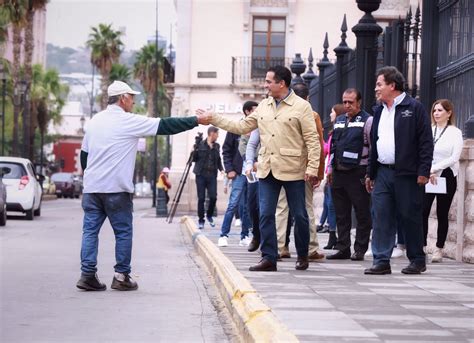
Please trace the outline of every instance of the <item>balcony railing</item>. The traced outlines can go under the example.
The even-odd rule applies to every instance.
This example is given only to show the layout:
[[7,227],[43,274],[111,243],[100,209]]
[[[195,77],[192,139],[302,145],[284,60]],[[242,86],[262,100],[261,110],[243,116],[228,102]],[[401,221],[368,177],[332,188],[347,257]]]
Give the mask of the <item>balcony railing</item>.
[[243,57],[232,57],[232,84],[255,84],[262,85],[264,81],[267,69],[272,66],[279,65],[284,65],[288,68],[292,62],[292,58],[274,58],[270,59],[255,57],[245,56]]

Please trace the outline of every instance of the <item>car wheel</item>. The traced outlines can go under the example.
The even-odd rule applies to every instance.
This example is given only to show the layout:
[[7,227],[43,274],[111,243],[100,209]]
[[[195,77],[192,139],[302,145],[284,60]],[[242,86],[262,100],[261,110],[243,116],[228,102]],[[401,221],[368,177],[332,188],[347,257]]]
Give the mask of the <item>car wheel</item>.
[[41,202],[38,208],[39,209],[34,210],[34,216],[39,216],[37,217],[41,216]]
[[58,193],[57,198],[62,198],[62,196],[63,195],[59,194]]
[[5,205],[3,210],[1,214],[0,215],[0,226],[5,226],[6,224],[7,218],[7,214],[6,205]]
[[34,218],[34,210],[32,207],[31,209],[26,211],[26,219],[29,220],[33,220]]

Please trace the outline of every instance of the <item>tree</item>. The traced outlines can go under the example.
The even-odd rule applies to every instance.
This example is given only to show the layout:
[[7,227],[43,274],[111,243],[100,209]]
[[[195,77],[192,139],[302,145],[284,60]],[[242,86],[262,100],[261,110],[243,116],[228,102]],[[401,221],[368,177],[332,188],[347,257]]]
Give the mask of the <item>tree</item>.
[[116,31],[111,28],[111,24],[108,25],[104,24],[99,24],[98,27],[93,27],[86,45],[91,49],[91,63],[97,67],[101,75],[101,109],[105,108],[107,104],[107,88],[109,84],[109,79],[113,64],[118,62],[121,53],[123,48],[123,44],[120,38],[122,34],[120,31]]
[[[21,48],[23,40],[22,35],[22,31],[26,23],[26,15],[28,7],[28,0],[5,0],[3,6],[1,7],[2,15],[7,16],[7,21],[12,24],[13,46],[12,80],[14,89],[16,89],[19,81],[21,61],[20,63],[21,52]],[[12,149],[12,153],[14,156],[18,154],[19,133],[19,121],[20,107],[21,105],[17,95],[14,96],[17,98],[14,102],[13,111],[13,126]]]
[[43,140],[44,134],[50,121],[55,123],[59,123],[61,119],[61,111],[66,101],[68,92],[68,86],[60,82],[59,75],[57,71],[53,69],[44,70],[42,66],[37,64],[33,66],[31,93],[31,121],[30,142],[29,153],[32,158],[34,155],[34,141],[36,128],[39,128],[41,139],[41,150],[43,147]]
[[154,107],[154,97],[156,90],[156,77],[158,77],[158,93],[159,97],[165,95],[166,93],[163,86],[163,50],[159,49],[158,52],[158,63],[157,65],[156,50],[156,44],[148,44],[139,51],[136,56],[136,61],[134,65],[134,75],[141,83],[146,94],[147,110],[149,116],[153,116],[155,112]]
[[127,66],[122,64],[118,64],[116,63],[112,65],[111,71],[109,77],[109,82],[112,82],[118,80],[118,81],[122,81],[126,83],[130,83],[131,79],[131,72]]
[[[36,13],[45,9],[48,0],[29,0],[29,5],[26,14],[26,22],[24,40],[24,49],[25,53],[24,62],[25,80],[28,87],[27,91],[30,95],[32,86],[31,84],[33,75],[32,62],[34,47],[34,18]],[[34,136],[34,119],[31,112],[27,110],[24,115],[25,121],[22,125],[26,126],[27,133],[27,137],[23,138],[27,141],[24,143],[28,146],[27,151],[27,158],[32,159],[33,146],[34,142],[30,139]],[[31,107],[27,97],[25,105],[25,109],[31,109]]]

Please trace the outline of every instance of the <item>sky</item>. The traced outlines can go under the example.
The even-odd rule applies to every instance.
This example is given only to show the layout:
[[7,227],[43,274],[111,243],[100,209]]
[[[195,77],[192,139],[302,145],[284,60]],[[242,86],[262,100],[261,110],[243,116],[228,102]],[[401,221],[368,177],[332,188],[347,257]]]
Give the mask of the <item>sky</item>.
[[[46,42],[62,47],[78,48],[85,45],[92,27],[100,23],[111,24],[113,28],[118,29],[125,28],[125,33],[122,37],[126,50],[137,50],[146,44],[148,38],[154,37],[156,20],[156,0],[52,0],[47,4]],[[169,44],[171,25],[173,29],[173,45],[176,46],[176,15],[173,0],[158,0],[158,24],[159,34],[167,39]]]

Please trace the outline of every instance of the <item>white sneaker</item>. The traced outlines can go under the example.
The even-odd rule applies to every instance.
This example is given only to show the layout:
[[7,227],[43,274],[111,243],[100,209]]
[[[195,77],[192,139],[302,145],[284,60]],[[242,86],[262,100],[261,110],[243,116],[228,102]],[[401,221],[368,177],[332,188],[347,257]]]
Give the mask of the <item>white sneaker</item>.
[[218,247],[227,247],[228,245],[228,238],[224,236],[222,237],[220,237],[218,241]]
[[369,247],[364,256],[367,257],[371,257],[373,256],[371,248]]
[[240,227],[241,225],[242,224],[240,219],[236,219],[235,222],[235,227]]
[[404,250],[401,249],[397,247],[395,247],[392,252],[391,258],[400,258],[404,256],[405,254]]
[[247,235],[246,237],[240,240],[239,246],[249,246],[249,245],[251,241],[251,240]]
[[432,262],[433,263],[438,263],[442,262],[443,258],[443,249],[438,248],[436,247],[433,253]]

